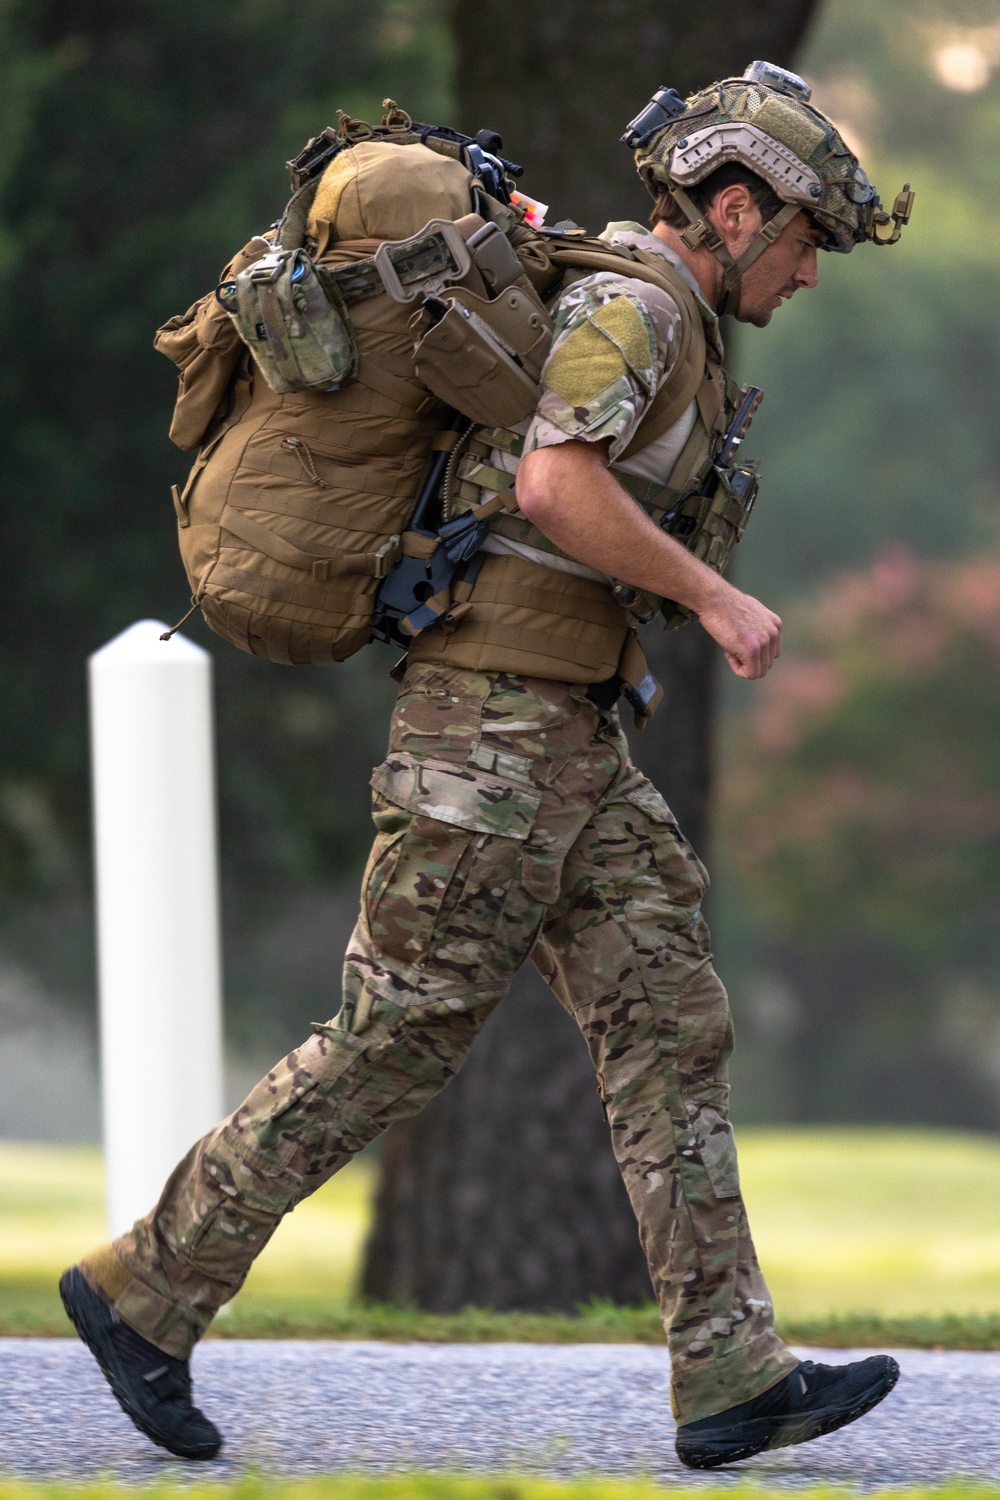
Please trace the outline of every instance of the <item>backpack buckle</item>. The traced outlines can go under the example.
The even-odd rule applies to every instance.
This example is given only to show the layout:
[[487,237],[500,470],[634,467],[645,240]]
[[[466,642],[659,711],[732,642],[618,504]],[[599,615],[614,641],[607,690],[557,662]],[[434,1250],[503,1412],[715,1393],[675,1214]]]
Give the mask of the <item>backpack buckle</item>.
[[[375,252],[373,262],[387,294],[395,301],[404,305],[411,305],[419,298],[430,295],[455,282],[462,281],[471,270],[471,257],[465,242],[453,221],[439,219],[429,221],[419,233],[403,241],[382,243]],[[405,259],[407,252],[419,242],[435,236],[442,241],[451,258],[452,268],[431,272],[415,278],[404,286],[397,271],[395,261]]]
[[392,535],[374,554],[374,578],[383,580],[395,564],[402,552],[402,538],[398,535]]

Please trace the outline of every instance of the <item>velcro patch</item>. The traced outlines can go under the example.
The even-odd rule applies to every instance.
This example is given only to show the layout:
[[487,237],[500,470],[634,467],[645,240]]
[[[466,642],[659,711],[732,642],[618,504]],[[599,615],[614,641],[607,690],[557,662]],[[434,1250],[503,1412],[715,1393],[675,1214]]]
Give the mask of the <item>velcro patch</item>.
[[656,359],[656,347],[651,328],[636,302],[627,296],[619,295],[604,303],[590,314],[590,319],[619,350],[630,368],[649,386]]
[[542,383],[574,408],[586,406],[617,380],[627,374],[628,364],[617,343],[609,339],[588,320],[557,342],[543,372]]

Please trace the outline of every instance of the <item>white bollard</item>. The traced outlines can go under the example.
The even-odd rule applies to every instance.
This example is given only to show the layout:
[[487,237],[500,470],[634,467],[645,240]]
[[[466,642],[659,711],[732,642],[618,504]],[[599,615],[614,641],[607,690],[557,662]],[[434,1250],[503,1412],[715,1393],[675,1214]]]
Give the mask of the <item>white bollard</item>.
[[211,656],[182,635],[161,642],[164,624],[144,619],[126,630],[90,657],[90,678],[103,1116],[109,1226],[115,1236],[152,1208],[173,1165],[222,1114],[221,996]]

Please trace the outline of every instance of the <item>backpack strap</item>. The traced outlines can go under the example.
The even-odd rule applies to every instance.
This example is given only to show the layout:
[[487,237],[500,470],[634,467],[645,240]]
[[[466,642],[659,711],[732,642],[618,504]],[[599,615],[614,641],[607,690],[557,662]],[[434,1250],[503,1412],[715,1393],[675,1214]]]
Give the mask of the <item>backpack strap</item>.
[[[669,374],[658,389],[630,441],[618,458],[628,458],[657,439],[680,419],[705,382],[713,381],[703,323],[692,297],[688,307],[673,289],[671,293],[681,310],[681,337],[678,355]],[[710,432],[713,424],[705,423]],[[705,415],[700,403],[699,410]]]
[[275,247],[288,251],[303,248],[306,238],[306,228],[312,204],[317,192],[321,178],[321,174],[304,182],[294,191],[285,208],[278,226],[275,238]]

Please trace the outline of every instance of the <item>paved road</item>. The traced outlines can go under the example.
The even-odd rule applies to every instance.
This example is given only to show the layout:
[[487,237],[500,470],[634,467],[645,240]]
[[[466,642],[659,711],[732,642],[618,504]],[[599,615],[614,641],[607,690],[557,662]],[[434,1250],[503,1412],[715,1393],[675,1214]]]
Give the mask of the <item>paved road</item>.
[[[306,1474],[343,1470],[431,1469],[646,1475],[667,1483],[736,1482],[742,1476],[785,1488],[824,1482],[869,1488],[967,1476],[1000,1479],[1000,1354],[901,1352],[902,1380],[882,1407],[841,1433],[704,1476],[680,1468],[673,1451],[665,1353],[657,1348],[629,1345],[395,1345],[386,1343],[209,1341],[195,1353],[194,1372],[199,1403],[227,1434],[222,1457],[208,1466],[173,1460],[145,1441],[121,1414],[84,1347],[74,1340],[0,1339],[0,1472],[22,1476],[110,1476],[129,1481],[187,1475],[222,1477],[245,1470]],[[852,1358],[846,1350],[819,1356],[832,1361]]]

